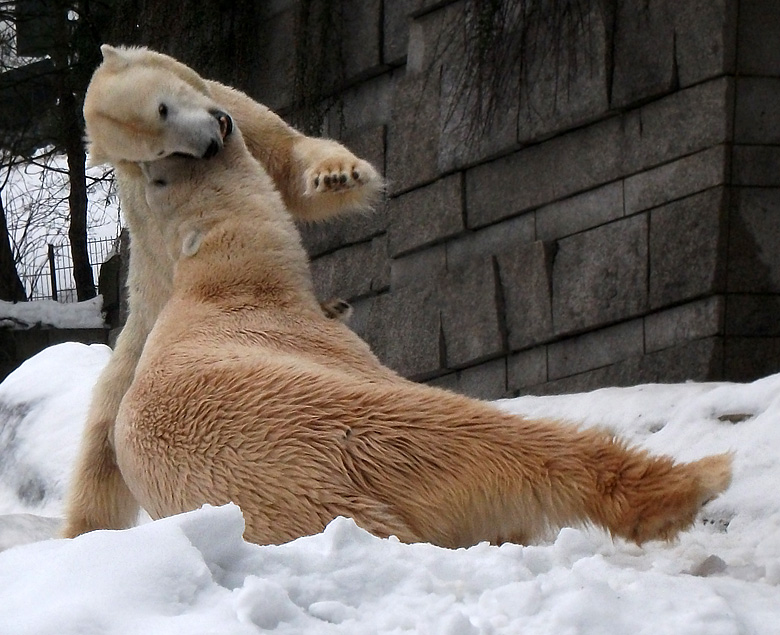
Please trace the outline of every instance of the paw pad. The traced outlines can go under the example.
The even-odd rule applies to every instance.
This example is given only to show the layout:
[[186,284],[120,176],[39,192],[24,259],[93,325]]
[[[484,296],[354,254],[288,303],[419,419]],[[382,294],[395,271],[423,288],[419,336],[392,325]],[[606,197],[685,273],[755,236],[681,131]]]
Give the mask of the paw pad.
[[322,303],[321,302],[321,307],[326,317],[346,322],[352,314],[353,310],[352,306],[347,302],[339,298],[335,298]]
[[332,165],[321,165],[316,169],[311,171],[309,175],[309,185],[307,189],[311,192],[316,192],[320,193],[345,191],[365,184],[365,178],[362,176],[368,172],[358,169],[353,165],[334,164]]

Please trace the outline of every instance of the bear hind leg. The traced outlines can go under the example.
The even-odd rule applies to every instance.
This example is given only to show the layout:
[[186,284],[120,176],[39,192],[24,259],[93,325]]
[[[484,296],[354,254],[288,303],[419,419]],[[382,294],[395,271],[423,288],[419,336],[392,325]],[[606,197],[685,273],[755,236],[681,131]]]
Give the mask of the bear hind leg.
[[627,454],[618,468],[601,471],[597,478],[598,493],[593,502],[590,515],[611,532],[640,544],[649,540],[671,540],[681,531],[692,525],[701,507],[728,487],[731,479],[731,456],[727,454],[706,457],[692,463],[680,464],[665,456],[654,457],[638,450],[624,449]]

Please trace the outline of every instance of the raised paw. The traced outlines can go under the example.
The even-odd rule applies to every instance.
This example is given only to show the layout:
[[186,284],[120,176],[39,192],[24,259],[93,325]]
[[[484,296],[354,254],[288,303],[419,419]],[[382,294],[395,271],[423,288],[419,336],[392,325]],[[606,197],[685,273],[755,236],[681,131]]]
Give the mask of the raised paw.
[[365,185],[373,179],[377,178],[376,173],[372,166],[366,162],[352,157],[352,160],[347,162],[329,159],[310,169],[306,175],[307,183],[307,194],[334,192],[339,192]]
[[288,203],[293,216],[300,220],[313,221],[326,219],[347,211],[368,210],[376,204],[384,190],[384,180],[374,167],[368,162],[359,158],[338,142],[328,139],[301,137],[296,143],[293,149],[293,157],[302,177],[300,196],[293,199]]
[[345,323],[347,322],[353,311],[352,305],[339,298],[334,298],[321,303],[321,307],[325,316],[331,319],[335,319]]

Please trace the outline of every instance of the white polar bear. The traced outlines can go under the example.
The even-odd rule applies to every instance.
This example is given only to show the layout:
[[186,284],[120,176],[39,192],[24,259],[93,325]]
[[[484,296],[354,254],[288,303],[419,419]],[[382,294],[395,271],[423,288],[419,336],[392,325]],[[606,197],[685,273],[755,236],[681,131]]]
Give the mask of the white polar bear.
[[[113,445],[114,420],[122,398],[130,384],[147,337],[171,292],[173,263],[145,202],[143,178],[136,163],[172,154],[210,157],[220,150],[227,120],[221,113],[224,108],[240,124],[253,157],[261,162],[274,181],[288,210],[298,219],[317,221],[346,211],[367,209],[378,199],[383,181],[370,164],[358,158],[336,141],[306,137],[293,129],[271,111],[230,87],[201,78],[196,72],[172,58],[143,48],[118,48],[102,46],[104,61],[94,74],[86,95],[84,108],[91,163],[113,163],[118,182],[123,214],[132,239],[128,279],[129,315],[110,362],[96,385],[67,501],[64,534],[69,538],[94,529],[129,527],[136,519],[138,508],[117,467]],[[340,317],[349,308],[338,301],[322,306],[329,317]],[[128,110],[144,102],[147,110]]]
[[[247,540],[274,544],[322,530],[331,519],[343,514],[377,535],[455,547],[486,541],[532,542],[551,527],[588,522],[635,541],[670,538],[692,523],[702,504],[722,491],[730,481],[730,456],[720,455],[685,464],[628,447],[605,432],[506,414],[487,403],[405,380],[382,365],[361,339],[341,323],[325,318],[315,297],[305,251],[283,200],[265,170],[250,154],[240,130],[219,114],[223,146],[209,161],[176,155],[142,165],[150,217],[175,264],[172,294],[153,327],[117,417],[115,439],[118,464],[132,493],[154,518],[233,500],[244,510]],[[147,77],[151,85],[123,103],[119,121],[153,109],[148,102],[156,79]],[[197,125],[214,130],[205,117]]]

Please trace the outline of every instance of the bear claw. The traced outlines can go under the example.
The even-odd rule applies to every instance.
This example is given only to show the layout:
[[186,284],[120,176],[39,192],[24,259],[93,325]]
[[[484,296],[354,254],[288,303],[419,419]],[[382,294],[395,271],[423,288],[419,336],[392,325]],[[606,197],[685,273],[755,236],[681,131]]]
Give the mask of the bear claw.
[[369,192],[376,188],[381,186],[381,179],[374,172],[370,165],[353,157],[328,157],[312,162],[305,174],[305,192],[307,196],[327,194],[341,194],[367,187]]
[[322,170],[326,174],[318,173],[312,177],[311,183],[314,191],[321,192],[334,192],[346,190],[363,184],[360,178],[361,174],[356,170],[352,170],[336,168]]
[[346,323],[352,315],[353,309],[349,303],[339,298],[334,298],[321,303],[321,307],[326,317]]

